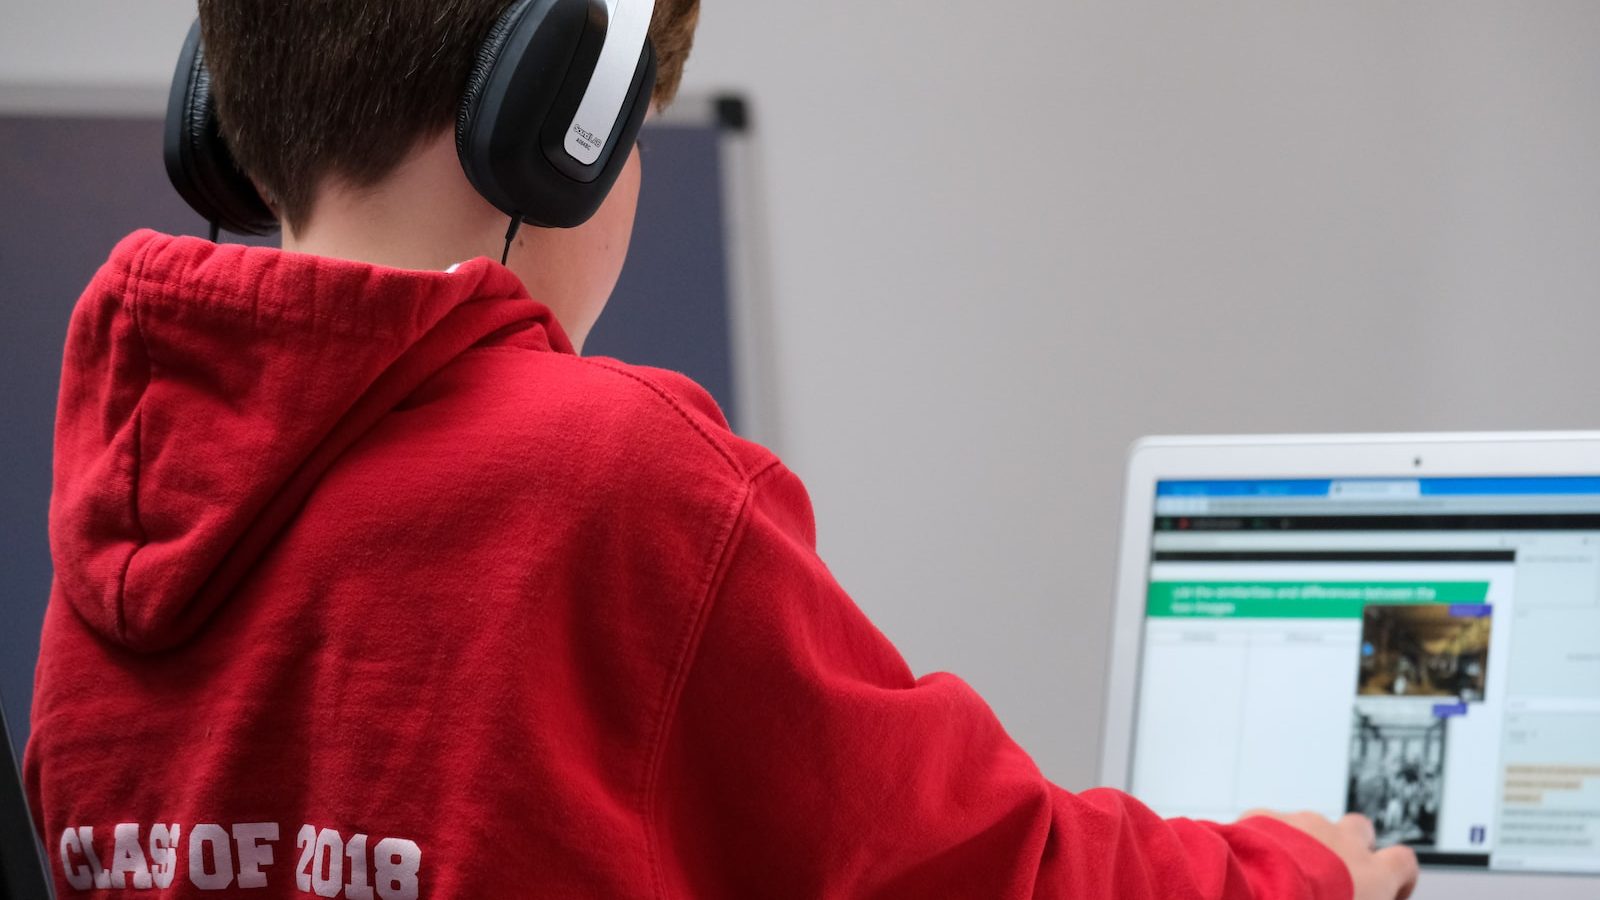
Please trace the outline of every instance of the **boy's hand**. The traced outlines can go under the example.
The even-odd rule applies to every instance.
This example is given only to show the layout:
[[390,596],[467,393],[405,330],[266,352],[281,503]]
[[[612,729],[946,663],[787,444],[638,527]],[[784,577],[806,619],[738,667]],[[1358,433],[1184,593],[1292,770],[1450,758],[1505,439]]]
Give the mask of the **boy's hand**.
[[1313,812],[1286,814],[1256,809],[1245,816],[1262,816],[1278,820],[1302,830],[1335,852],[1346,864],[1355,887],[1353,900],[1406,900],[1414,890],[1419,872],[1416,855],[1410,847],[1395,846],[1374,851],[1376,835],[1373,824],[1366,816],[1349,813],[1336,822]]

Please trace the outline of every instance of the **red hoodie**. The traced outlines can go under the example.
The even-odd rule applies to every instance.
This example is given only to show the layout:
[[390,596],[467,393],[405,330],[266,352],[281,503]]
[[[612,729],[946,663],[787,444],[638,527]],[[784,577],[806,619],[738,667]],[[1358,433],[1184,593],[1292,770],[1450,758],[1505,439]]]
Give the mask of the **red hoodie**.
[[51,522],[56,579],[44,630],[25,780],[63,897],[158,888],[161,896],[412,898],[584,897],[1265,898],[1344,900],[1353,889],[1339,859],[1292,828],[1261,819],[1229,826],[1161,818],[1114,790],[1071,794],[1050,784],[969,686],[946,674],[917,679],[816,558],[811,508],[802,485],[771,453],[732,434],[709,396],[680,375],[576,356],[559,326],[506,269],[480,259],[449,273],[411,272],[140,232],[122,243],[86,291],[71,320],[61,390]]

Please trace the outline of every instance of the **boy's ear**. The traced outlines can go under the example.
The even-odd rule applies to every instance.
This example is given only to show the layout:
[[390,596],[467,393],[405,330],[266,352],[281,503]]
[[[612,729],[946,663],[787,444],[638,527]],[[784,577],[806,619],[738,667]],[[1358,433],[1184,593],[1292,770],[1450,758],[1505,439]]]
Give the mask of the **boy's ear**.
[[250,177],[250,181],[262,201],[276,218],[282,223],[282,215],[280,210],[280,206],[275,197],[254,177]]

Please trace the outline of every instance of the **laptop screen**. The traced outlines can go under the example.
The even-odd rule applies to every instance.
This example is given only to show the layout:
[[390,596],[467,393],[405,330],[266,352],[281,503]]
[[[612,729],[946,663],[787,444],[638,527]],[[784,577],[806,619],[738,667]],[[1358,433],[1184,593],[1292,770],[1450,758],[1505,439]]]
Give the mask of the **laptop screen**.
[[1165,815],[1228,821],[1253,808],[1318,811],[1333,818],[1352,810],[1373,818],[1382,844],[1411,844],[1424,863],[1552,873],[1600,873],[1600,477],[1161,481],[1157,490],[1131,772],[1133,793]]

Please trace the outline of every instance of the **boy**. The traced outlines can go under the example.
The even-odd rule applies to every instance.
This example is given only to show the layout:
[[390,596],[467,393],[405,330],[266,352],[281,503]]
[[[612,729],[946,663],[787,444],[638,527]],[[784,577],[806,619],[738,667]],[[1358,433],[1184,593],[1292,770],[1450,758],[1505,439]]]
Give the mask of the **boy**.
[[[465,178],[449,127],[476,53],[507,0],[347,0],[325,3],[201,0],[200,12],[220,118],[235,156],[285,225],[282,253],[139,232],[119,245],[74,312],[63,374],[51,532],[58,573],[45,628],[26,778],[60,891],[111,896],[123,890],[351,898],[738,897],[1394,898],[1409,891],[1416,864],[1403,848],[1373,853],[1365,820],[1256,816],[1234,826],[1162,820],[1119,792],[1068,793],[1048,783],[968,687],[946,674],[916,679],[818,561],[805,489],[768,451],[732,436],[711,399],[681,376],[577,355],[614,284],[626,252],[641,172],[632,156],[596,216],[573,230],[525,229],[496,266],[506,220]],[[654,104],[670,101],[693,33],[697,0],[660,0],[649,34],[660,64]]]

